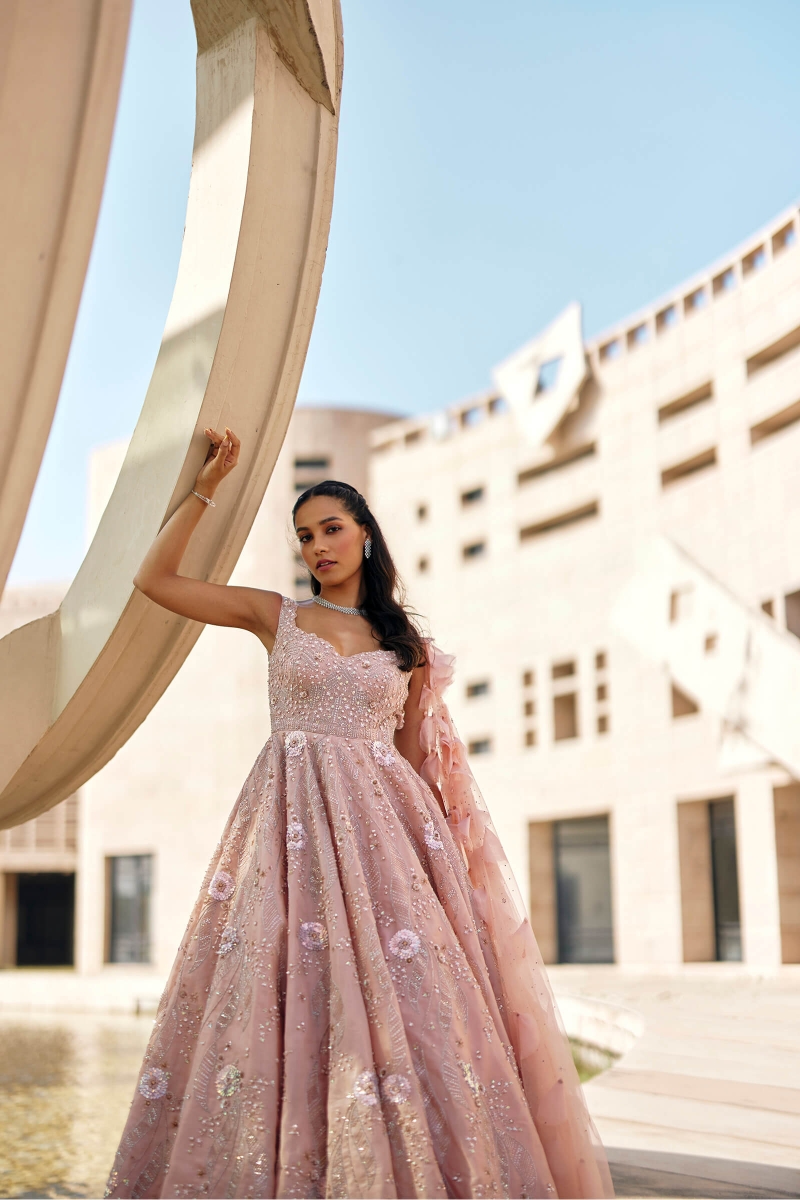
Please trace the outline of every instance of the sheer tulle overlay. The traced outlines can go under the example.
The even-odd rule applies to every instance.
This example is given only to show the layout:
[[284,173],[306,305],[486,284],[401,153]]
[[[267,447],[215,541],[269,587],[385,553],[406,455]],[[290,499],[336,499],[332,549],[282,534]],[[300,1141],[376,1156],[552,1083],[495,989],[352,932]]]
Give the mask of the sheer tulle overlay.
[[[401,724],[408,683],[389,651],[340,657],[329,643],[296,627],[294,601],[284,600],[270,671],[272,734],[245,784],[215,853],[167,985],[108,1186],[109,1197],[604,1197],[614,1195],[603,1153],[591,1123],[538,951],[501,847],[442,699],[453,661],[430,645],[422,734],[426,757],[422,779],[393,747],[393,731]],[[449,813],[446,821],[428,782],[439,786]]]

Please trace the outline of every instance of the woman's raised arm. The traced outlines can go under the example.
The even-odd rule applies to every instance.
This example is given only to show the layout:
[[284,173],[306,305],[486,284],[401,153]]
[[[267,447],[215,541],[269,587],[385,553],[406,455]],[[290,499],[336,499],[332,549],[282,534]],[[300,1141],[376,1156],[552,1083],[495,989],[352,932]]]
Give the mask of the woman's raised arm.
[[240,440],[227,428],[224,437],[210,428],[204,431],[212,443],[206,461],[195,482],[194,493],[189,494],[161,530],[146,555],[133,581],[136,587],[157,604],[182,616],[204,623],[247,629],[264,639],[270,648],[277,627],[281,598],[277,593],[251,588],[215,584],[179,575],[179,568],[192,534],[209,506],[200,496],[211,500],[223,479],[237,466],[240,450]]

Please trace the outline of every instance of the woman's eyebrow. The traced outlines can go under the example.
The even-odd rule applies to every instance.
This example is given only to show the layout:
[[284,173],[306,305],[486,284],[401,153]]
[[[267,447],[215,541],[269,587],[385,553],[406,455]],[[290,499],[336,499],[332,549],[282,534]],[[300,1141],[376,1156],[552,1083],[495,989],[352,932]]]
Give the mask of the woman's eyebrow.
[[[339,516],[329,516],[319,521],[318,524],[321,525],[327,524],[328,522],[341,519]],[[309,527],[305,526],[299,526],[294,528],[296,533],[305,532],[309,532]]]

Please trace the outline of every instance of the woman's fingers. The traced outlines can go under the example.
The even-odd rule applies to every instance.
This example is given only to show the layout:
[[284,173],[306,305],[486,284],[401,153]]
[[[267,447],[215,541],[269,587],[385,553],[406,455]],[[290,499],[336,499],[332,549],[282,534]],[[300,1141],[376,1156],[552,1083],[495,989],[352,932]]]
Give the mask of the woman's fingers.
[[226,466],[230,469],[235,466],[238,460],[240,449],[240,441],[232,431],[226,427],[226,437],[229,443],[229,450],[226,459]]
[[240,441],[232,431],[226,427],[224,435],[211,427],[207,427],[204,431],[205,436],[209,439],[210,445],[205,464],[215,476],[220,478],[237,464],[241,445]]

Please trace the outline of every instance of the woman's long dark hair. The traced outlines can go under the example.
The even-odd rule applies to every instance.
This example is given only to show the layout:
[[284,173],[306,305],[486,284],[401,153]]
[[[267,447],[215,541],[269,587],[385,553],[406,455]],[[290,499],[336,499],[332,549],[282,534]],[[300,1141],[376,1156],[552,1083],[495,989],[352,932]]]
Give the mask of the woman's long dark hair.
[[[372,541],[371,557],[363,560],[363,576],[365,587],[365,597],[362,605],[382,648],[395,652],[400,670],[409,671],[425,662],[426,656],[422,635],[413,623],[406,607],[403,588],[382,532],[364,497],[353,486],[337,481],[327,480],[314,485],[303,492],[295,502],[292,512],[293,522],[300,507],[314,496],[329,496],[337,499],[358,524],[367,527]],[[311,574],[311,589],[315,595],[321,593],[321,583]]]

